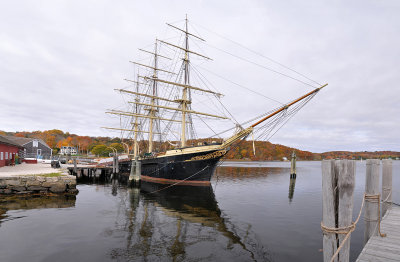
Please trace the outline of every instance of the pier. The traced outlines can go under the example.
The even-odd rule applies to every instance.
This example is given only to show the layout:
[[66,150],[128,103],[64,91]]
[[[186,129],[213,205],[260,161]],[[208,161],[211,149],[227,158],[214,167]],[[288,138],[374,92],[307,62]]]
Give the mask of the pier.
[[357,261],[361,262],[374,261],[400,261],[400,206],[393,205],[391,210],[389,210],[383,218],[381,224],[381,232],[386,234],[386,237],[374,236],[370,238],[360,254]]
[[[104,162],[100,164],[78,164],[78,159],[74,158],[73,161],[73,165],[68,165],[67,167],[69,174],[78,177],[82,177],[93,178],[103,176],[112,178],[113,174],[119,174],[121,170],[120,169],[120,163],[126,159],[120,159],[119,156],[115,156],[108,162]],[[108,164],[113,163],[110,165]]]
[[104,175],[112,175],[114,170],[113,167],[107,167],[109,166],[103,167],[90,166],[82,165],[83,166],[77,165],[79,166],[71,166],[67,167],[69,174],[74,175],[78,177],[84,176],[89,177]]
[[[350,247],[350,240],[351,234],[355,229],[361,217],[362,212],[364,209],[364,247],[357,260],[358,261],[400,261],[400,206],[392,201],[392,160],[386,160],[368,159],[366,165],[366,180],[364,197],[356,220],[352,222],[353,205],[353,198],[355,178],[355,164],[354,160],[323,160],[322,165],[323,212],[323,218],[321,223],[321,227],[323,234],[323,257],[325,262],[341,261],[345,262],[349,261]],[[382,190],[379,191],[380,179],[382,179]],[[380,170],[382,170],[382,176],[380,176]]]

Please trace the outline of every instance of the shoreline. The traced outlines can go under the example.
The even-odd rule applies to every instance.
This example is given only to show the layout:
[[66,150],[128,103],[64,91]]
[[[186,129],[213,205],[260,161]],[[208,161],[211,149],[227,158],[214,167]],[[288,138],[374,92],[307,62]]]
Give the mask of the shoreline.
[[41,195],[66,193],[75,195],[79,192],[76,188],[76,177],[69,175],[65,169],[58,168],[56,169],[51,167],[50,164],[28,164],[24,163],[16,166],[9,166],[0,168],[0,195],[32,195],[37,194]]

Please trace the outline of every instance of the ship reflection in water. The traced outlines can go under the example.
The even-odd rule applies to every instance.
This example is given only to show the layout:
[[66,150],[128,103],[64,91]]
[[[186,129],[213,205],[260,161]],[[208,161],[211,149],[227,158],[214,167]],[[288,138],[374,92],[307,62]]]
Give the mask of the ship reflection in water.
[[112,259],[159,261],[160,259],[170,261],[183,261],[187,260],[206,261],[252,261],[256,260],[269,261],[268,254],[261,245],[254,243],[254,234],[249,226],[245,232],[241,232],[223,216],[218,206],[212,187],[206,186],[177,186],[166,188],[166,185],[143,182],[140,189],[134,188],[127,188],[130,206],[126,208],[126,222],[123,226],[126,233],[126,242],[124,247],[112,249],[111,254]]

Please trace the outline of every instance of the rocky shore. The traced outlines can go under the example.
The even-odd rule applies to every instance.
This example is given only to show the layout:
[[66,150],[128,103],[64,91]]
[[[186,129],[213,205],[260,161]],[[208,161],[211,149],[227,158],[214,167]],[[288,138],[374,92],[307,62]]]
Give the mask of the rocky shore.
[[60,174],[62,175],[53,177],[44,175],[24,175],[4,177],[0,177],[0,194],[31,194],[38,193],[42,194],[53,193],[67,193],[76,195],[79,192],[76,188],[76,178],[67,174]]

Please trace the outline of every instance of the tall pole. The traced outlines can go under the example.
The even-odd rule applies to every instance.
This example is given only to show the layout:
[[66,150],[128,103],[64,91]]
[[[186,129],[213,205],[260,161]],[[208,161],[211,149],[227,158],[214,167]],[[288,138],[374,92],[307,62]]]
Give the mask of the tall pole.
[[392,160],[390,159],[383,159],[382,162],[382,199],[383,203],[382,210],[382,216],[384,216],[386,212],[390,209],[391,209],[392,197],[392,169]]
[[155,104],[155,100],[157,83],[156,79],[157,77],[157,40],[155,43],[154,62],[153,81],[153,86],[151,102],[150,117],[151,115],[149,126],[149,144],[148,151],[150,154],[153,150],[153,123],[155,115],[155,110],[156,110],[154,106]]
[[354,187],[355,187],[355,162],[351,160],[322,160],[322,198],[323,196],[322,211],[323,211],[321,228],[323,229],[323,255],[324,261],[331,261],[333,256],[342,244],[343,246],[334,261],[345,262],[349,262],[350,248],[350,239],[344,243],[346,235],[342,234],[337,234],[334,230],[338,228],[350,228],[352,220]]
[[[136,117],[135,115],[134,132],[134,157],[135,159],[138,154],[138,143],[137,139],[138,131],[138,115],[137,117],[138,111],[138,107],[139,97],[137,94],[135,100],[137,102],[135,105],[135,111]],[[137,93],[139,93],[139,75],[137,75],[136,92]]]
[[[182,106],[182,111],[181,142],[181,147],[185,147],[186,145],[186,113],[187,107],[188,89],[186,86],[183,90],[182,99],[182,103],[181,108]],[[187,16],[186,14],[185,41],[185,49],[184,68],[184,83],[185,85],[189,85],[189,72],[188,68],[189,64],[189,55],[188,51],[187,51],[189,47],[188,38],[188,21]]]
[[[379,208],[378,204],[379,204],[377,200],[367,200],[366,198],[364,216],[365,220],[364,243],[365,245],[371,237],[378,235],[378,222],[379,216],[378,212]],[[379,189],[380,167],[380,160],[376,159],[368,159],[366,163],[366,174],[365,193],[368,195],[375,196],[379,194]]]

